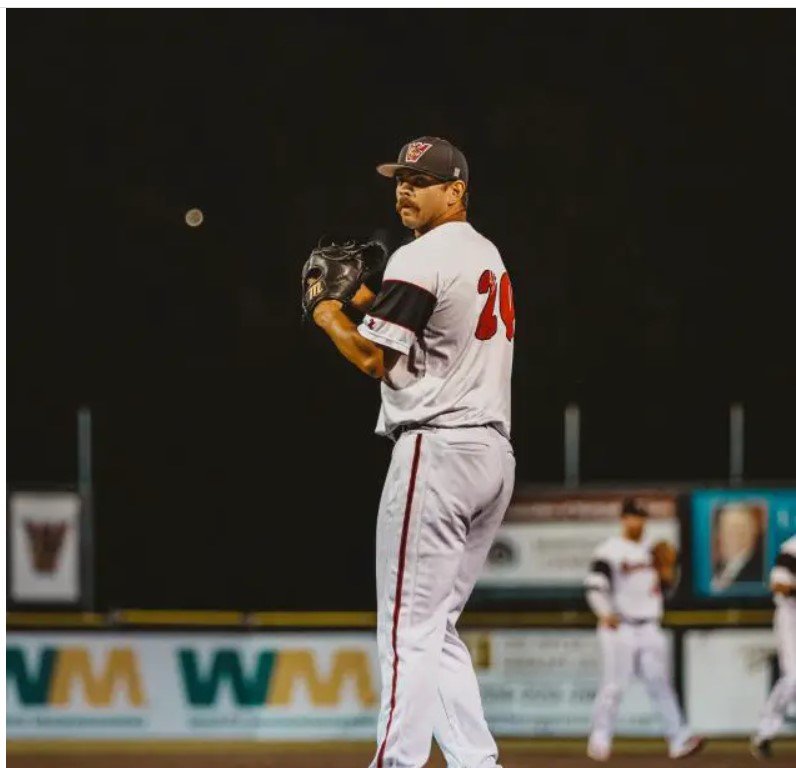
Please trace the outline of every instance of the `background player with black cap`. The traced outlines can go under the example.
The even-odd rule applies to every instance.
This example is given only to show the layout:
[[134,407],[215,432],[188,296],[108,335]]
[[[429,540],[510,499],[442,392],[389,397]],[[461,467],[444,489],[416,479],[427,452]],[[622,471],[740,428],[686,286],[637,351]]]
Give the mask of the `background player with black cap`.
[[[381,379],[382,404],[376,431],[395,441],[378,513],[376,550],[377,570],[378,644],[382,675],[382,694],[374,768],[420,768],[428,760],[433,733],[451,765],[490,768],[497,765],[497,748],[484,719],[479,690],[468,651],[455,626],[478,576],[511,497],[514,481],[514,459],[510,441],[510,383],[513,357],[514,313],[511,283],[498,250],[466,221],[468,166],[463,154],[447,140],[424,136],[403,146],[397,162],[379,165],[378,173],[396,180],[396,210],[416,239],[394,252],[385,269],[381,289],[375,297],[366,285],[341,285],[343,271],[311,259],[303,272],[304,307],[346,358],[368,375]],[[349,295],[351,304],[367,313],[358,328],[342,310]]]
[[616,719],[623,692],[634,673],[642,678],[663,719],[670,757],[677,759],[693,755],[703,747],[703,740],[692,735],[685,722],[671,684],[667,661],[666,640],[660,628],[663,606],[662,591],[675,582],[676,553],[672,545],[662,541],[652,545],[643,538],[649,512],[632,498],[623,503],[621,514],[622,534],[609,538],[596,548],[585,583],[587,601],[598,618],[598,635],[603,661],[602,683],[595,700],[592,726],[587,752],[592,759],[603,761],[610,757]]

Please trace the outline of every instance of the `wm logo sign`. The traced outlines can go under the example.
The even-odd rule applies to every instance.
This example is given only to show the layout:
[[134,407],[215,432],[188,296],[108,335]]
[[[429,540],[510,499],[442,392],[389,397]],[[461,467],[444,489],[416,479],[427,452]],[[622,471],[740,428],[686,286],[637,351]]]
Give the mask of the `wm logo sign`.
[[339,704],[343,687],[348,681],[352,681],[359,704],[365,707],[373,707],[377,700],[372,678],[369,657],[362,650],[342,649],[333,654],[329,672],[323,675],[316,664],[315,653],[310,650],[265,650],[255,655],[254,664],[246,663],[250,670],[246,673],[240,652],[231,648],[218,648],[210,657],[209,662],[201,664],[194,649],[178,649],[177,655],[187,700],[192,706],[207,707],[215,706],[221,687],[228,687],[236,705],[248,707],[291,705],[297,684],[303,684],[313,705],[330,707]]
[[67,707],[81,700],[92,707],[106,708],[120,700],[133,707],[143,707],[146,703],[138,660],[132,649],[127,647],[117,647],[92,653],[84,647],[44,647],[37,653],[25,652],[22,647],[8,646],[6,653],[8,686],[15,686],[20,703],[25,707],[40,706]]

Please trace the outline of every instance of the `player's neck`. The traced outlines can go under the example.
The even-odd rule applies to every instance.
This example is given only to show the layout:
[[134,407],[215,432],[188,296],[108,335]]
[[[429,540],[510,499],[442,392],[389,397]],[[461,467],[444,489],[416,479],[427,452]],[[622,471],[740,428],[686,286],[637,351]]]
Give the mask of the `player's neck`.
[[466,221],[466,209],[462,208],[455,208],[442,214],[439,218],[433,220],[423,227],[418,228],[413,231],[416,238],[443,224],[456,221],[459,222]]

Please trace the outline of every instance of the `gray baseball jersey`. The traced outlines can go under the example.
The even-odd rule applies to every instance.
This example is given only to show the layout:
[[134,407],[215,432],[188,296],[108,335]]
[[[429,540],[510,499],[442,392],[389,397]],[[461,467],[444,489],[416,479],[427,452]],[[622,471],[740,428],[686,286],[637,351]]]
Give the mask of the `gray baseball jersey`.
[[630,620],[649,619],[659,619],[663,612],[663,603],[658,574],[653,565],[649,541],[634,542],[621,536],[615,536],[602,543],[595,550],[589,572],[586,577],[584,583],[587,590],[595,590],[609,596],[613,604],[613,610],[621,616]]
[[403,354],[381,384],[382,406],[376,431],[387,436],[400,426],[421,425],[441,427],[467,427],[491,424],[508,438],[510,434],[510,386],[513,352],[514,308],[511,284],[498,249],[467,222],[446,222],[393,253],[385,272],[382,289],[359,328],[359,333],[376,343]]

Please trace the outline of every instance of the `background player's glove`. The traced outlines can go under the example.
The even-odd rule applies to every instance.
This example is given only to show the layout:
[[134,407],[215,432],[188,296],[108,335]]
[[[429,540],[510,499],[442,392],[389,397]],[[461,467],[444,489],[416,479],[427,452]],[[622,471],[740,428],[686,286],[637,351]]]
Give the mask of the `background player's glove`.
[[381,279],[387,260],[386,250],[382,244],[376,241],[370,241],[365,243],[349,240],[342,244],[330,243],[326,245],[320,243],[311,253],[302,270],[302,305],[306,317],[312,317],[313,310],[319,302],[329,299],[340,300],[344,305],[348,304],[363,282],[376,293],[379,289]]
[[651,549],[653,564],[659,576],[662,585],[667,586],[671,586],[675,581],[675,570],[677,562],[677,550],[669,541],[661,540],[655,543]]
[[654,566],[659,570],[663,568],[671,568],[677,563],[677,550],[669,541],[663,540],[659,540],[652,546],[651,551]]

